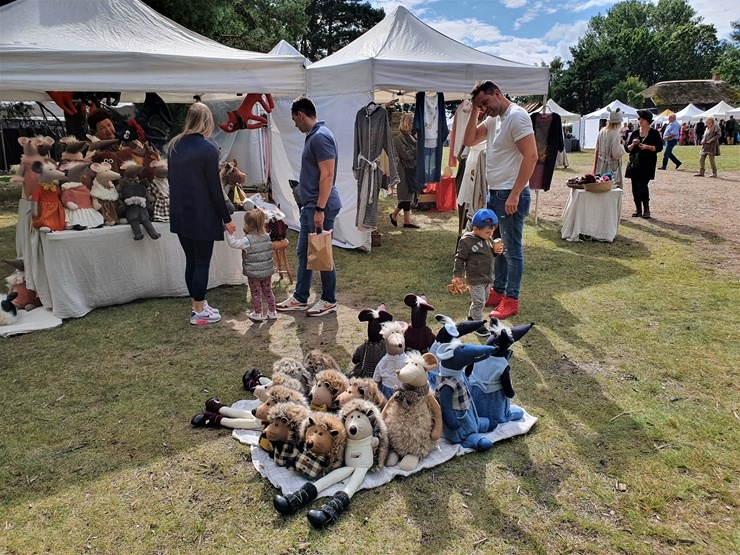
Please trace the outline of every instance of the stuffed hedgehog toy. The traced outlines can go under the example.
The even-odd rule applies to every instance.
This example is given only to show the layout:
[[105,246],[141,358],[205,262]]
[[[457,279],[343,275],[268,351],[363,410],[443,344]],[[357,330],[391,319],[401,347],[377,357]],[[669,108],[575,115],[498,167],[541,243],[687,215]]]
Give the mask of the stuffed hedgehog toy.
[[353,495],[359,488],[367,472],[382,469],[388,453],[388,434],[386,426],[377,407],[368,401],[356,399],[346,404],[342,409],[340,414],[346,433],[346,442],[343,466],[314,482],[307,482],[298,491],[284,495],[277,495],[274,499],[274,507],[281,515],[291,515],[317,498],[319,492],[334,484],[347,480],[345,487],[319,508],[310,510],[307,516],[310,523],[314,528],[322,528],[334,522],[347,508]]
[[479,417],[469,389],[469,385],[464,372],[465,367],[490,357],[497,351],[496,347],[485,345],[462,344],[458,339],[454,339],[449,343],[445,343],[438,348],[437,353],[440,375],[435,394],[441,408],[443,424],[443,437],[452,443],[480,451],[490,450],[494,444],[481,433],[489,431],[489,423],[487,418]]
[[337,412],[339,409],[339,397],[349,386],[349,381],[345,375],[339,371],[332,369],[328,369],[320,372],[316,375],[314,384],[308,395],[308,399],[312,410],[323,412]]
[[272,447],[270,455],[277,466],[291,468],[295,466],[297,458],[301,451],[301,431],[304,427],[309,417],[309,410],[303,405],[290,402],[276,404],[269,410],[262,436],[267,439]]
[[428,312],[436,309],[429,303],[424,295],[407,294],[404,299],[404,303],[411,308],[411,324],[404,333],[407,350],[415,350],[422,354],[428,352],[435,339],[435,335],[426,323]]
[[387,400],[374,381],[370,378],[358,378],[354,377],[349,379],[349,385],[347,389],[339,395],[338,399],[340,407],[353,399],[360,398],[370,401],[382,410],[386,404]]
[[470,391],[479,416],[489,420],[489,431],[493,429],[499,424],[522,418],[524,411],[515,405],[511,405],[510,400],[515,395],[510,376],[510,367],[508,362],[512,353],[510,346],[529,332],[535,323],[521,325],[510,328],[504,327],[496,318],[492,318],[490,324],[491,334],[486,344],[496,347],[496,352],[490,357],[474,364],[469,376]]
[[346,441],[346,433],[341,417],[331,413],[311,412],[306,420],[300,434],[302,445],[302,451],[296,456],[295,467],[296,471],[311,480],[315,480],[336,469],[344,464],[344,452]]
[[382,323],[393,321],[393,315],[386,311],[385,305],[381,304],[375,310],[371,309],[364,309],[359,312],[358,316],[358,320],[362,322],[367,322],[367,338],[362,345],[358,346],[352,357],[353,367],[347,375],[351,378],[355,377],[360,378],[365,378],[372,377],[378,362],[386,355],[386,346],[381,331]]

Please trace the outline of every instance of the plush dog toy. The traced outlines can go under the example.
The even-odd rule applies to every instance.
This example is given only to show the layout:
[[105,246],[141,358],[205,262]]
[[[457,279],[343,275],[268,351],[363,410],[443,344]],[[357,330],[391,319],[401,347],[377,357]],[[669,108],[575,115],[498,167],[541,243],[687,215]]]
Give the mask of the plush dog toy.
[[382,413],[388,429],[390,450],[385,466],[394,466],[398,463],[401,470],[410,471],[417,467],[419,460],[429,455],[435,447],[442,433],[442,416],[439,403],[431,393],[426,373],[438,365],[437,357],[429,353],[422,355],[414,350],[407,353],[407,364],[397,372],[401,385],[387,403]]
[[426,324],[428,311],[435,311],[435,307],[428,303],[427,298],[423,295],[407,294],[404,299],[404,303],[411,308],[411,324],[404,333],[407,350],[416,350],[422,354],[426,353],[434,342],[436,337],[433,331]]
[[316,375],[314,384],[308,395],[308,399],[312,410],[323,412],[335,412],[339,410],[339,397],[349,386],[349,381],[345,375],[339,371],[332,369],[328,369],[320,372]]
[[487,418],[479,417],[470,392],[464,368],[491,356],[497,351],[496,347],[485,345],[462,344],[458,339],[454,339],[449,343],[442,344],[437,350],[440,374],[439,381],[436,388],[435,395],[441,407],[443,424],[443,437],[452,443],[480,451],[485,451],[493,447],[493,443],[480,433],[489,431],[489,423]]
[[346,441],[346,434],[343,423],[340,417],[331,413],[311,412],[306,420],[300,435],[302,442],[302,449],[296,458],[295,465],[296,471],[311,480],[315,480],[336,469],[344,464],[344,452]]
[[227,162],[221,165],[219,173],[222,187],[227,204],[230,203],[235,210],[244,210],[244,204],[247,199],[246,195],[241,187],[246,181],[246,174],[240,170],[236,158],[231,162]]
[[385,340],[386,348],[386,353],[378,363],[373,374],[373,379],[382,393],[389,399],[394,393],[394,388],[401,385],[396,373],[399,370],[406,364],[405,341],[404,333],[407,327],[407,323],[396,321],[382,323],[381,329],[381,334]]
[[357,347],[352,357],[353,367],[348,374],[348,377],[367,378],[373,376],[376,366],[386,353],[386,344],[381,334],[382,324],[393,320],[393,315],[386,311],[385,305],[381,304],[375,309],[364,309],[359,312],[358,316],[358,320],[362,322],[367,322],[367,338],[361,345]]
[[261,94],[251,93],[246,95],[242,103],[237,110],[227,112],[228,122],[218,125],[224,132],[231,133],[241,129],[258,129],[266,126],[267,120],[264,116],[254,113],[254,107],[257,103],[263,108],[266,113],[271,113],[274,108],[274,102],[271,94]]
[[342,409],[341,416],[347,436],[344,457],[344,465],[314,482],[307,482],[298,491],[284,495],[279,495],[274,498],[274,505],[277,511],[284,515],[291,515],[317,498],[319,492],[340,481],[348,480],[345,487],[319,508],[310,510],[307,516],[310,523],[314,528],[322,528],[335,521],[346,510],[368,471],[378,470],[382,468],[388,452],[388,434],[386,426],[377,407],[368,401],[356,399],[347,403]]
[[358,378],[354,377],[349,379],[349,386],[344,392],[339,395],[338,399],[340,407],[353,399],[358,398],[368,400],[377,406],[382,410],[386,404],[387,400],[374,381],[370,378]]
[[500,324],[498,319],[492,318],[490,324],[491,334],[486,344],[496,347],[496,352],[491,357],[475,363],[472,367],[469,378],[471,395],[479,416],[489,420],[489,430],[495,429],[496,425],[522,418],[524,411],[515,405],[511,405],[510,399],[514,397],[515,393],[511,382],[509,360],[512,354],[510,348],[512,344],[519,340],[530,331],[534,323],[526,324],[508,328]]

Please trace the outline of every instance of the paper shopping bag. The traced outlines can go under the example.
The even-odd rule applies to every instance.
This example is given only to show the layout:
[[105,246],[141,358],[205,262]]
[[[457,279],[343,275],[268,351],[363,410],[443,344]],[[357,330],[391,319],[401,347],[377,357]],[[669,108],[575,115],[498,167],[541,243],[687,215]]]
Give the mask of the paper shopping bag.
[[320,233],[312,234],[308,233],[308,246],[307,269],[314,271],[331,271],[333,267],[332,240],[332,231],[323,231]]

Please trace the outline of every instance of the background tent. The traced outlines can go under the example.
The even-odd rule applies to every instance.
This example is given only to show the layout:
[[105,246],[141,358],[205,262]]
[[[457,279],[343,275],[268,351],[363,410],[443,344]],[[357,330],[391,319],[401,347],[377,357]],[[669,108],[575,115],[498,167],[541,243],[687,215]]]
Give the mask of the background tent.
[[723,101],[721,101],[711,108],[699,114],[692,119],[704,118],[712,116],[716,119],[722,119],[730,116],[729,115],[728,112],[733,110],[733,107]]
[[255,53],[227,47],[188,30],[156,12],[138,0],[98,0],[91,2],[76,0],[18,0],[0,8],[0,101],[50,100],[45,91],[112,91],[124,93],[122,99],[142,103],[145,91],[157,92],[166,102],[192,102],[194,93],[208,100],[238,93],[260,92],[278,94],[297,94],[305,91],[305,70],[302,57]]
[[676,113],[677,120],[681,122],[688,122],[694,119],[698,121],[699,115],[703,111],[690,103],[684,108]]
[[574,113],[568,111],[560,106],[552,99],[548,99],[546,105],[549,111],[555,113],[560,114],[562,123],[572,123],[580,120],[582,115]]
[[601,119],[608,119],[610,111],[614,111],[618,107],[623,113],[624,120],[637,118],[637,109],[629,106],[616,99],[606,106],[583,116],[580,127],[579,136],[582,148],[595,148],[598,134],[600,128],[599,123]]
[[398,7],[377,25],[337,52],[309,66],[306,70],[309,96],[317,103],[318,115],[334,133],[340,146],[337,183],[344,206],[337,221],[335,236],[348,246],[370,249],[370,235],[358,231],[355,227],[357,184],[351,172],[354,140],[354,123],[356,111],[386,93],[443,92],[448,98],[459,97],[470,91],[476,80],[493,80],[504,92],[512,94],[547,94],[549,69],[526,65],[489,55],[464,45],[442,34],[423,23],[403,7]]

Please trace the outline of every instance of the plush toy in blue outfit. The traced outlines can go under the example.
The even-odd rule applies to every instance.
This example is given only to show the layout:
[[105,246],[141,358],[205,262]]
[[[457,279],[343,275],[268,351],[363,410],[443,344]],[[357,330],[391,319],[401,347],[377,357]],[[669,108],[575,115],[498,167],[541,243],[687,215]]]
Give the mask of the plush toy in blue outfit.
[[[434,342],[429,349],[429,352],[436,355],[437,351],[441,345],[449,343],[455,338],[459,338],[474,331],[484,325],[485,321],[470,321],[468,320],[456,323],[449,317],[439,314],[434,317],[438,322],[442,324],[442,328],[438,332]],[[431,388],[435,389],[437,384],[439,372],[439,367],[428,372],[428,380]]]
[[534,323],[526,324],[508,328],[501,325],[497,318],[492,318],[490,324],[491,334],[486,344],[496,348],[495,354],[489,358],[475,363],[469,376],[470,390],[473,401],[480,417],[489,419],[489,431],[495,429],[497,425],[522,418],[525,413],[521,408],[511,404],[510,399],[514,397],[515,393],[511,382],[509,360],[512,354],[511,345],[523,337],[533,327]]
[[439,361],[439,381],[435,393],[442,412],[443,428],[443,437],[453,443],[480,451],[485,451],[493,447],[492,442],[480,433],[489,431],[489,419],[479,417],[471,396],[467,379],[464,372],[465,367],[490,357],[496,352],[497,348],[489,345],[462,344],[457,338],[440,346],[436,354]]

